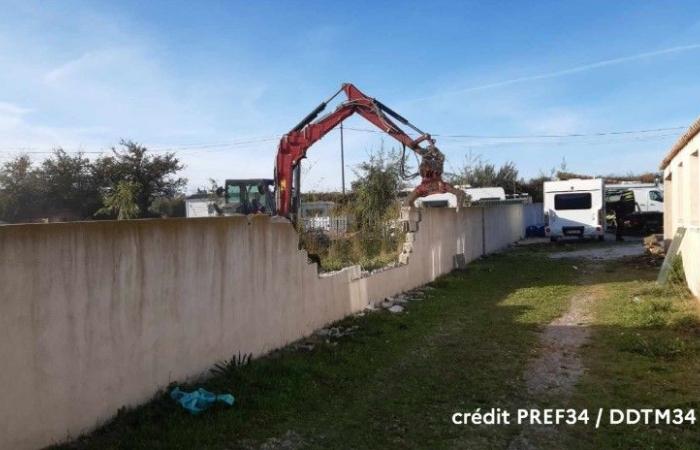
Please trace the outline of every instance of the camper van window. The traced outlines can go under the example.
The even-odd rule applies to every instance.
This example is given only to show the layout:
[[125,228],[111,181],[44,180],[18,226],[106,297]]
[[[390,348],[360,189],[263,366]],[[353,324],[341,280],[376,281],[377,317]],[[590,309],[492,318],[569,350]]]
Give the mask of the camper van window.
[[663,202],[663,193],[659,191],[649,191],[649,198],[653,201]]
[[592,204],[592,197],[590,193],[571,193],[567,194],[556,194],[554,199],[555,201],[555,210],[571,210],[590,209]]

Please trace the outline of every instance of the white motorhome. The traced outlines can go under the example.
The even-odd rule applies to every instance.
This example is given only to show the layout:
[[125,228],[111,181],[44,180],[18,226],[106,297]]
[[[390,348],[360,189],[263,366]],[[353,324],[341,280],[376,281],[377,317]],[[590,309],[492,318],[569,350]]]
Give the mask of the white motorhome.
[[465,187],[458,186],[470,197],[471,201],[490,200],[505,200],[506,196],[504,188],[500,187],[483,187],[479,188]]
[[[469,197],[470,201],[491,200],[506,200],[506,195],[503,187],[491,187],[473,188],[466,186],[454,186],[464,191]],[[425,197],[416,199],[415,204],[418,207],[445,207],[456,208],[457,201],[455,195],[450,193],[443,193],[441,194],[433,194]]]
[[636,205],[639,212],[654,212],[663,213],[664,204],[663,187],[655,184],[641,184],[623,183],[621,184],[609,184],[605,186],[605,190],[608,196],[613,196],[617,193],[619,194],[627,190],[632,191],[634,195]]
[[545,233],[553,242],[562,237],[574,236],[580,238],[589,237],[604,240],[605,226],[605,215],[604,184],[602,179],[572,179],[568,180],[544,182],[544,197]]

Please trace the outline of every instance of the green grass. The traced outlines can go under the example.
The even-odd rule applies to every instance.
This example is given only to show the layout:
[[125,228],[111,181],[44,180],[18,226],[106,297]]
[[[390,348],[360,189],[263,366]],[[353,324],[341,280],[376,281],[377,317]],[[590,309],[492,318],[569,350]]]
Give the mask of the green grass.
[[[195,386],[235,394],[237,401],[233,408],[218,407],[192,418],[163,393],[144,406],[120,413],[112,422],[88,436],[58,448],[141,449],[222,449],[257,448],[273,439],[291,439],[298,448],[324,449],[333,448],[506,448],[523,430],[515,426],[457,426],[450,423],[453,412],[499,407],[513,411],[518,408],[541,406],[596,410],[600,408],[700,408],[700,318],[697,301],[688,298],[687,291],[676,284],[662,289],[653,285],[657,269],[640,259],[611,262],[598,271],[583,261],[553,261],[544,256],[557,247],[545,245],[524,247],[470,264],[467,269],[436,280],[422,301],[410,302],[406,313],[395,315],[382,311],[343,320],[336,325],[358,327],[354,334],[326,343],[320,340],[310,352],[289,347],[245,365],[230,364],[209,379]],[[524,387],[523,375],[537,345],[541,328],[567,309],[570,296],[584,285],[594,285],[600,297],[593,305],[592,337],[580,352],[586,370],[570,398],[533,398]],[[599,430],[589,427],[560,427],[545,437],[543,448],[700,448],[700,434],[695,426],[604,426]],[[539,437],[526,434],[533,443]]]
[[[583,351],[583,359],[587,370],[572,400],[574,406],[582,408],[694,408],[698,415],[700,406],[700,326],[697,299],[691,299],[684,287],[673,285],[663,289],[654,286],[655,270],[620,264],[607,273],[607,280],[601,280],[605,285],[606,297],[596,304],[594,334],[590,343]],[[700,448],[699,424],[678,426],[640,424],[623,426],[604,426],[593,432],[589,427],[570,430],[568,448],[686,448]]]
[[393,315],[384,311],[342,321],[340,326],[358,325],[358,332],[335,343],[317,345],[312,351],[282,350],[202,383],[203,387],[218,392],[232,392],[238,400],[233,408],[217,407],[196,417],[190,416],[163,394],[145,406],[121,413],[114,421],[92,434],[62,448],[185,449],[256,448],[272,437],[282,437],[291,431],[300,438],[304,448],[451,448],[464,446],[488,448],[506,445],[519,430],[509,427],[468,427],[451,425],[452,413],[494,406],[517,407],[523,400],[522,374],[540,328],[562,312],[573,287],[574,270],[525,251],[489,257],[469,266],[468,270],[438,279],[423,301],[411,302],[405,314]]

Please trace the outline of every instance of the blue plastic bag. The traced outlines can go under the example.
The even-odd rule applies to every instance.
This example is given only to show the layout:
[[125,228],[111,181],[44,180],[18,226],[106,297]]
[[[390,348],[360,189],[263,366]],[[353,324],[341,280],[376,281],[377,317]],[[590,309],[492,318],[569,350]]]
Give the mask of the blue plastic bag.
[[192,392],[185,392],[176,387],[170,393],[171,398],[176,401],[185,409],[193,415],[196,415],[212,406],[217,401],[232,406],[235,400],[234,396],[230,394],[225,394],[217,395],[204,389],[200,388]]
[[543,224],[538,224],[534,225],[531,225],[526,228],[526,237],[544,237],[545,235],[545,225]]

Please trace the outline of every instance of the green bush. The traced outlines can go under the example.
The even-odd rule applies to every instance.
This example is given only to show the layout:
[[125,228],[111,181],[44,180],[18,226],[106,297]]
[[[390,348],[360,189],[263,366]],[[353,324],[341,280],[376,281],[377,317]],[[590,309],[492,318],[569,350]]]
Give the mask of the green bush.
[[352,184],[352,193],[343,197],[341,203],[336,204],[333,214],[351,217],[351,227],[345,235],[331,237],[321,232],[306,232],[300,230],[300,242],[310,255],[317,255],[321,271],[333,271],[353,265],[360,265],[363,270],[375,270],[397,261],[405,236],[399,221],[400,209],[398,194],[403,185],[400,172],[401,156],[395,151],[386,152],[381,150],[370,155],[370,161],[360,164],[356,169],[357,178]]

